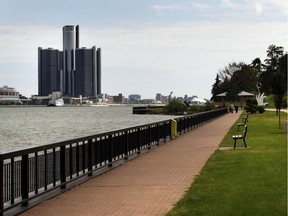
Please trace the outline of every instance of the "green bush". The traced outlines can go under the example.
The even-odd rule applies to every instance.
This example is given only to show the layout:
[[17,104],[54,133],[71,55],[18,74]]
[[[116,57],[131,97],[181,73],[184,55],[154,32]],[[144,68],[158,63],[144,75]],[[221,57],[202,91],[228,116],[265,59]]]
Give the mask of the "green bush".
[[256,114],[258,112],[261,114],[265,112],[265,107],[263,106],[258,106],[254,104],[250,103],[249,103],[243,108],[247,111],[245,112],[248,112],[252,114]]
[[246,112],[252,113],[250,114],[254,114],[258,112],[261,114],[265,112],[265,108],[263,106],[259,106],[258,107],[257,102],[258,101],[254,100],[247,99],[246,104],[247,105],[243,108],[247,111]]
[[182,102],[175,100],[171,100],[173,101],[170,101],[168,105],[164,108],[166,113],[169,114],[182,114],[186,111],[186,107]]
[[265,111],[265,107],[263,106],[258,106],[257,109],[260,114],[264,113]]

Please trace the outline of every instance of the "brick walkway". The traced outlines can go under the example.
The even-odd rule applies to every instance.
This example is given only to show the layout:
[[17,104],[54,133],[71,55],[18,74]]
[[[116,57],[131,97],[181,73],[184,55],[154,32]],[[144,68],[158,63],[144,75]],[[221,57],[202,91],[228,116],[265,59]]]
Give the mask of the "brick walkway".
[[[52,199],[44,202],[33,208],[23,213],[22,215],[39,215],[44,216],[48,215],[75,216],[83,215],[110,216],[125,216],[129,215],[134,216],[153,216],[165,215],[182,196],[198,174],[206,162],[216,149],[230,128],[237,120],[241,112],[237,114],[227,114],[203,126],[177,138],[145,154],[118,167]],[[231,138],[231,146],[234,145]]]

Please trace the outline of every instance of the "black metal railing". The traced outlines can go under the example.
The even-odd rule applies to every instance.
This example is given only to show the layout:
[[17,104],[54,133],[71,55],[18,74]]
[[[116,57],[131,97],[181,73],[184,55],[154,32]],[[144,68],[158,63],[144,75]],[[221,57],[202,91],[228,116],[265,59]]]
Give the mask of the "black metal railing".
[[[92,176],[95,171],[99,172],[103,167],[112,168],[117,162],[121,163],[144,152],[158,145],[171,139],[171,119],[150,124],[143,125],[80,138],[57,143],[0,154],[0,215],[4,215],[5,212],[16,207],[25,209],[28,205],[30,200],[37,198],[53,190],[57,189],[64,191],[69,188],[70,183],[86,176]],[[201,125],[214,118],[227,113],[227,109],[219,109],[219,110],[207,112],[176,118],[177,124],[177,134],[181,134]]]

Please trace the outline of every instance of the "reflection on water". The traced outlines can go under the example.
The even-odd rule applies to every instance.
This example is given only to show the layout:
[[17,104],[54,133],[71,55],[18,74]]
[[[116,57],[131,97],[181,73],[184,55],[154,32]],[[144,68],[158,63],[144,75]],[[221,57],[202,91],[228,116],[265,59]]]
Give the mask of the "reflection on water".
[[132,107],[117,106],[112,106],[110,107],[7,107],[0,107],[0,152],[2,152],[24,148],[30,146],[34,146],[67,140],[79,137],[87,136],[114,130],[150,123],[173,118],[173,116],[155,115],[132,115]]

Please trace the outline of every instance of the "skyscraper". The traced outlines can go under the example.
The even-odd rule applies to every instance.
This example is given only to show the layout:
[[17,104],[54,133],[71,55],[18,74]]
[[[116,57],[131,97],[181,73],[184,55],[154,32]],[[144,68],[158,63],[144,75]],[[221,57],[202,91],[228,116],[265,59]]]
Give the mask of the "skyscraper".
[[74,94],[77,95],[87,96],[87,95],[95,97],[98,94],[97,89],[97,63],[96,48],[95,46],[91,48],[93,49],[80,48],[82,49],[76,49],[76,70],[74,74],[75,83],[74,90]]
[[67,25],[63,27],[63,52],[52,49],[43,49],[39,46],[38,53],[38,94],[44,96],[52,93],[52,91],[60,91],[65,96],[77,96],[81,95],[85,97],[94,97],[101,93],[101,48],[97,49],[94,45],[91,49],[79,48],[79,26]]
[[45,96],[49,95],[50,94],[54,91],[60,91],[61,87],[60,85],[61,83],[62,57],[62,52],[56,49],[49,48],[47,49],[42,49],[40,46],[38,49],[38,95]]
[[63,68],[64,82],[63,91],[64,95],[73,95],[73,91],[74,77],[73,75],[75,70],[75,59],[76,39],[76,35],[75,31],[74,26],[64,26],[63,29]]

